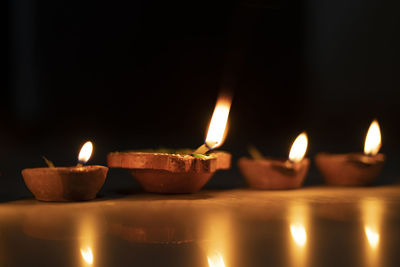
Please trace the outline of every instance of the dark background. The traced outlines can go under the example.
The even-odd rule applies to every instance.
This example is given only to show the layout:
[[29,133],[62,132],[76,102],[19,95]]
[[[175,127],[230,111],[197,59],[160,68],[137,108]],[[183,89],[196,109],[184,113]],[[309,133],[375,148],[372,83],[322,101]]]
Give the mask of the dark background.
[[[2,58],[7,70],[0,95],[0,171],[0,197],[7,200],[31,195],[23,184],[20,172],[23,168],[44,166],[42,154],[54,161],[56,165],[75,165],[78,151],[85,140],[92,140],[96,146],[90,164],[104,164],[108,151],[164,147],[196,147],[201,144],[219,92],[224,89],[234,93],[228,137],[222,149],[232,152],[235,161],[246,153],[247,144],[254,143],[265,155],[286,157],[292,141],[304,129],[310,137],[308,154],[311,158],[319,151],[339,152],[362,151],[366,132],[372,119],[377,118],[381,125],[383,141],[382,151],[387,154],[388,160],[379,184],[398,182],[400,153],[398,116],[400,56],[399,18],[400,2],[373,0],[366,1],[348,0],[333,1],[323,0],[283,1],[255,0],[227,1],[189,1],[181,2],[145,0],[122,2],[13,0],[3,2],[6,47]],[[111,170],[102,192],[106,195],[130,188],[139,189],[135,181],[124,171]],[[232,188],[246,185],[234,164],[233,170],[217,173],[206,188]],[[308,185],[322,183],[322,179],[313,165],[307,180]]]

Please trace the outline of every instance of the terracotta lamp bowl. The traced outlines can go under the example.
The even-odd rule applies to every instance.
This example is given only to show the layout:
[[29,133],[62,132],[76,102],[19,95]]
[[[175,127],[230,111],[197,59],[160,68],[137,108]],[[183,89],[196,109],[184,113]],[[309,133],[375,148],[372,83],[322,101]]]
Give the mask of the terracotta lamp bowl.
[[115,152],[109,154],[107,158],[108,166],[112,168],[121,168],[128,169],[132,175],[147,192],[172,194],[177,193],[193,193],[198,191],[204,186],[217,170],[230,168],[231,154],[224,152],[212,152],[205,158],[194,157],[189,154],[177,154],[163,153],[141,152]]
[[105,181],[108,170],[107,167],[95,165],[88,165],[90,166],[75,167],[36,168],[25,169],[21,172],[26,185],[38,201],[81,201],[94,199],[103,185]]
[[320,153],[316,155],[315,160],[316,165],[322,174],[327,184],[331,185],[346,186],[364,186],[372,184],[378,176],[384,164],[385,156],[384,154],[378,154],[374,156],[367,156],[361,153],[341,154],[336,154]]
[[239,158],[238,165],[242,174],[251,188],[269,190],[292,189],[301,187],[309,169],[310,161],[307,157],[299,162],[288,165],[286,164],[286,160],[264,159],[258,159],[256,160],[245,157]]

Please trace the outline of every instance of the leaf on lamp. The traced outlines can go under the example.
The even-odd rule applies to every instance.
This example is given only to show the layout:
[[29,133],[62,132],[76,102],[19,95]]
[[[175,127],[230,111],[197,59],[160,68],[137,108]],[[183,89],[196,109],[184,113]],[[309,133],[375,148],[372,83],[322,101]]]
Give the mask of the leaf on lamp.
[[43,160],[45,161],[49,168],[54,168],[55,167],[53,162],[49,160],[44,156],[42,156]]
[[207,159],[211,157],[210,156],[202,154],[194,153],[190,154],[194,157],[203,159]]
[[260,151],[254,146],[253,145],[249,145],[248,148],[248,152],[253,159],[258,160],[264,159],[264,157]]

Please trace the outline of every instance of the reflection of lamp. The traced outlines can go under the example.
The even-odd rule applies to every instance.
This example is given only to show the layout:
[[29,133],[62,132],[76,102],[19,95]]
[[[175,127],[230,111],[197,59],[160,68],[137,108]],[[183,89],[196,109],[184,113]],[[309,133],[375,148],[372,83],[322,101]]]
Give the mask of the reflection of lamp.
[[[118,207],[114,206],[108,210],[107,215],[109,215],[108,224],[108,231],[112,234],[130,242],[148,244],[176,244],[191,243],[198,239],[196,231],[197,223],[199,219],[197,213],[193,213],[186,208],[182,208],[175,206],[172,208],[164,209],[164,207],[155,207],[150,204],[145,204],[141,205],[136,208],[129,204],[119,203]],[[182,216],[186,216],[185,220],[181,220]],[[140,213],[139,217],[136,215]]]
[[218,252],[217,252],[213,254],[208,256],[208,261],[209,267],[225,267],[225,264],[222,255]]
[[289,211],[289,215],[290,245],[290,266],[294,266],[298,267],[307,265],[307,230],[308,210],[306,205],[296,203],[290,207]]
[[305,246],[307,239],[307,234],[303,225],[301,224],[291,224],[290,227],[291,234],[293,239],[297,244],[298,246],[303,247]]
[[365,226],[364,228],[365,234],[369,243],[371,247],[371,248],[376,249],[379,243],[380,238],[380,234],[375,230],[374,230],[370,227],[369,226]]
[[232,249],[231,245],[235,243],[233,238],[235,238],[232,224],[232,220],[229,214],[221,211],[216,211],[212,212],[207,212],[207,216],[204,216],[204,220],[202,223],[202,236],[204,236],[207,241],[199,243],[200,247],[204,250],[207,258],[209,267],[221,267],[230,266],[229,261],[229,255],[232,255]]
[[23,232],[32,237],[47,240],[74,240],[82,238],[86,234],[79,230],[79,227],[85,218],[92,218],[93,223],[89,226],[94,232],[95,230],[97,236],[101,236],[105,233],[107,224],[104,216],[100,209],[91,205],[87,205],[81,204],[80,207],[61,204],[55,206],[53,205],[42,204],[37,206],[29,206],[29,207],[23,220]]
[[86,263],[90,265],[93,264],[93,254],[92,250],[88,245],[86,248],[82,248],[80,249],[81,255],[83,259]]
[[365,240],[366,247],[365,248],[365,256],[366,266],[381,266],[379,256],[379,249],[381,236],[380,233],[381,222],[382,212],[382,203],[377,199],[369,198],[362,201],[362,211],[364,228]]

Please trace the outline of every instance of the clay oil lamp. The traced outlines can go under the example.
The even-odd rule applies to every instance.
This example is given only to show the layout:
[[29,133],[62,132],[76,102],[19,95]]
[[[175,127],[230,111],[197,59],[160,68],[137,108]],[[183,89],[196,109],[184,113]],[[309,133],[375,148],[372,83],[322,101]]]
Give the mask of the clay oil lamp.
[[327,184],[341,186],[364,186],[372,184],[380,173],[384,163],[385,155],[378,152],[381,146],[381,137],[380,128],[378,123],[375,119],[370,126],[365,141],[364,154],[360,153],[338,154],[318,153],[315,159],[316,165],[324,177]]
[[310,161],[308,158],[304,158],[307,149],[308,141],[306,133],[301,133],[294,142],[290,151],[288,160],[282,159],[265,158],[254,147],[249,151],[253,158],[241,157],[238,162],[239,169],[251,188],[270,190],[289,189],[300,188],[308,172]]
[[37,200],[46,201],[81,201],[94,199],[96,195],[105,182],[106,176],[108,171],[107,167],[96,165],[83,166],[89,159],[91,155],[93,147],[92,142],[86,142],[83,146],[79,154],[79,163],[73,167],[55,167],[51,161],[45,160],[49,167],[23,169],[22,174],[25,184],[35,197]]
[[179,193],[193,193],[200,190],[204,186],[217,170],[230,168],[231,157],[230,153],[214,150],[222,145],[226,132],[225,130],[228,119],[231,103],[231,97],[223,96],[218,99],[209,127],[205,143],[196,150],[187,150],[173,151],[174,150],[148,151],[114,152],[109,154],[107,158],[108,166],[112,168],[121,168],[128,169],[131,174],[147,192],[172,194]]

